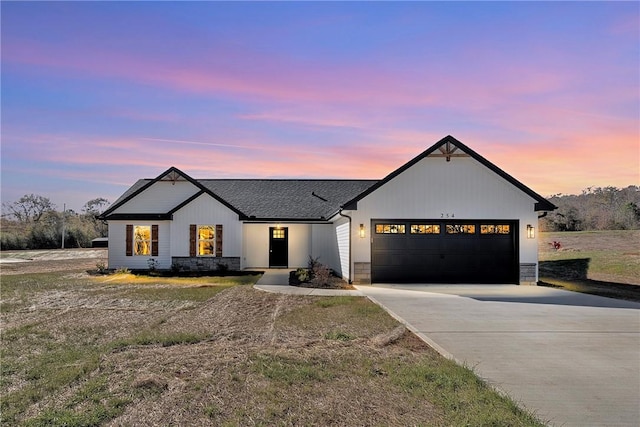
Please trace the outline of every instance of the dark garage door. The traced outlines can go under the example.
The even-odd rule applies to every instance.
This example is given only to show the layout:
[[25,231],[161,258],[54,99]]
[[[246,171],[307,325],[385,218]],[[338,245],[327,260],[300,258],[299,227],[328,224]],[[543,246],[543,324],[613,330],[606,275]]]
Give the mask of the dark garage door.
[[372,282],[427,283],[518,283],[517,221],[493,220],[489,221],[467,220],[372,220]]

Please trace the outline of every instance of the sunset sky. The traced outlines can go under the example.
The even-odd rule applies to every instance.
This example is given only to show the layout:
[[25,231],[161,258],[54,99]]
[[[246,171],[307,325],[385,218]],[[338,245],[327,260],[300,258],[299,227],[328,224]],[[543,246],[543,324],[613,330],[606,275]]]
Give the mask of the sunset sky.
[[78,211],[87,200],[102,196],[113,201],[139,178],[153,178],[173,165],[195,178],[382,178],[449,133],[545,197],[557,193],[578,193],[586,187],[640,185],[640,2],[413,2],[243,3],[191,2],[1,2],[1,198],[6,203],[33,192]]

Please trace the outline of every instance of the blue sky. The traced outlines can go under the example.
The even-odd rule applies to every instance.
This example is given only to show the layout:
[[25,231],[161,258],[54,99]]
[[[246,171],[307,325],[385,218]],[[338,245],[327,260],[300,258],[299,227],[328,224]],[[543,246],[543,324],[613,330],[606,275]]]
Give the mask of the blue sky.
[[415,2],[400,3],[167,2],[1,2],[1,84],[2,202],[12,201],[27,193],[41,194],[77,210],[89,199],[101,196],[113,201],[139,178],[154,177],[173,165],[195,178],[263,177],[350,178],[382,178],[449,133],[541,194],[576,193],[589,186],[640,185],[640,49],[640,5],[636,2]]

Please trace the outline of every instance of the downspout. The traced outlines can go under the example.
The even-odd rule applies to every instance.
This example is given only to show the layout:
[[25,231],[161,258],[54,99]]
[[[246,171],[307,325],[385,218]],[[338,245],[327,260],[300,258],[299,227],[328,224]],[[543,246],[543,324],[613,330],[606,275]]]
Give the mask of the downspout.
[[348,284],[352,284],[352,250],[352,219],[351,217],[347,215],[342,213],[343,208],[341,207],[338,213],[339,215],[348,219],[349,223],[349,270],[348,275],[349,273],[349,279]]
[[538,220],[539,219],[546,217],[548,213],[548,211],[544,211],[541,215],[538,216]]

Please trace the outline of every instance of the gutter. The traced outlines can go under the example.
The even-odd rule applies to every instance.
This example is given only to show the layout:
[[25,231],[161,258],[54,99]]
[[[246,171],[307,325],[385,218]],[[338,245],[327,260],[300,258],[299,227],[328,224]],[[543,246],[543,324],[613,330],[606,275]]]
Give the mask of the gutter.
[[348,219],[349,223],[349,270],[348,275],[349,273],[349,278],[348,283],[352,285],[352,278],[353,280],[352,271],[352,217],[342,213],[343,209],[342,206],[337,214]]

